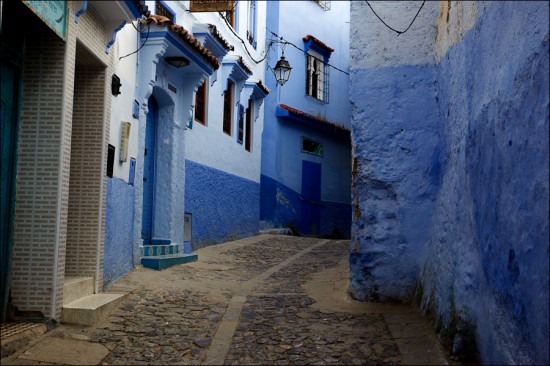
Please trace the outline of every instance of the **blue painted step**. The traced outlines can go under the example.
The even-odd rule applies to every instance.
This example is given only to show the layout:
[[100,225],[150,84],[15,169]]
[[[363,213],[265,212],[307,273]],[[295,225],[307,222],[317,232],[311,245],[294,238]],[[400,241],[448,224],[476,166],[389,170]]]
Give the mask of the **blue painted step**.
[[141,263],[144,267],[153,269],[160,270],[179,264],[194,262],[198,260],[198,255],[194,253],[188,254],[181,253],[177,253],[177,254],[157,256],[150,256],[141,258]]
[[178,250],[177,244],[172,244],[168,245],[144,245],[139,247],[140,251],[140,257],[168,255],[175,254],[179,251]]

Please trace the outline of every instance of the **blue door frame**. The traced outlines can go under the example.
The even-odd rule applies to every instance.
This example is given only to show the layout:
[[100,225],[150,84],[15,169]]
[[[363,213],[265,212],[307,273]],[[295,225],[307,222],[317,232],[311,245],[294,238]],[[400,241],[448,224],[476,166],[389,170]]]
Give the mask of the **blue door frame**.
[[143,190],[142,230],[142,238],[145,244],[151,244],[153,223],[154,191],[155,159],[156,137],[156,121],[158,109],[158,105],[154,97],[150,96],[148,103],[148,113],[146,119],[146,126],[144,159]]
[[301,196],[302,200],[301,205],[301,233],[305,235],[309,234],[314,235],[319,234],[320,230],[321,212],[322,207],[321,200],[321,164],[304,160],[302,163],[302,179]]
[[21,88],[21,65],[19,53],[2,43],[1,48],[1,60],[0,64],[1,74],[1,102],[0,117],[2,126],[1,153],[0,194],[1,194],[0,205],[1,214],[0,225],[1,236],[0,249],[0,309],[1,321],[5,321],[9,295],[9,281],[11,269],[11,253],[13,245],[13,223],[15,204],[15,182],[17,162],[17,146],[19,131]]

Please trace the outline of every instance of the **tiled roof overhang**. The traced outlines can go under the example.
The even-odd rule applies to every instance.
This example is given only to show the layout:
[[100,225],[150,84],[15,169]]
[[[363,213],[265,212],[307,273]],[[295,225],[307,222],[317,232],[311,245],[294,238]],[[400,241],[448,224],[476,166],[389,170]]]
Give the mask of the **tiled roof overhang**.
[[334,49],[328,46],[323,42],[316,38],[311,35],[306,35],[308,36],[303,37],[303,41],[307,43],[310,42],[326,51],[330,52],[330,53],[334,52]]
[[263,95],[268,95],[270,92],[270,90],[265,86],[261,80],[256,83],[256,84],[259,89],[265,94]]
[[216,70],[221,66],[217,58],[193,36],[193,35],[180,25],[174,23],[168,18],[163,16],[157,15],[151,15],[146,19],[146,24],[153,23],[155,26],[160,27],[167,26],[170,31],[178,35],[178,36],[182,41],[190,46],[205,60]]
[[279,104],[276,108],[276,117],[277,117],[299,123],[307,126],[314,127],[327,132],[343,134],[344,135],[349,136],[350,130],[342,126],[310,114],[288,106],[284,104]]
[[243,56],[239,56],[238,62],[241,67],[249,74],[249,76],[253,74],[253,72],[251,68],[245,63],[242,57]]
[[234,46],[230,44],[229,43],[228,41],[224,39],[219,31],[218,31],[216,26],[212,24],[208,24],[208,28],[209,28],[211,33],[224,47],[227,51],[232,51],[234,50]]

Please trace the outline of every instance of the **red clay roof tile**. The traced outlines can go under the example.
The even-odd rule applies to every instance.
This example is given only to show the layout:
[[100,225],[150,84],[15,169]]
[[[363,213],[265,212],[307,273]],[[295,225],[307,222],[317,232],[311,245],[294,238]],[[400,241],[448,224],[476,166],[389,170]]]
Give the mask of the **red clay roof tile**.
[[219,68],[220,64],[217,58],[205,47],[189,32],[184,28],[181,25],[173,23],[169,18],[163,16],[157,15],[150,15],[147,19],[146,24],[152,23],[159,27],[168,26],[168,29],[179,36],[182,40],[188,44],[208,62],[213,66],[214,70],[216,70]]
[[328,46],[323,42],[316,38],[311,35],[307,35],[306,37],[303,37],[303,41],[306,42],[310,40],[314,41],[312,42],[330,52],[333,52],[334,50],[334,49]]

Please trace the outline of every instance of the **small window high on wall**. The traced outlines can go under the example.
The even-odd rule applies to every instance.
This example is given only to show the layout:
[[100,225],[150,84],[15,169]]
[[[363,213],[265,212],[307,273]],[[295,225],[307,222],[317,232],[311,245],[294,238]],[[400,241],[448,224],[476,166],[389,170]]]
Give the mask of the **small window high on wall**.
[[230,78],[228,81],[228,86],[226,91],[224,95],[224,101],[223,124],[223,132],[231,136],[232,134],[232,128],[233,106],[233,97],[234,83]]
[[319,156],[323,156],[323,146],[322,142],[311,139],[306,137],[302,137],[301,142],[301,151],[307,153]]
[[203,125],[206,125],[206,121],[207,99],[207,84],[205,80],[202,85],[198,89],[195,96],[195,121]]
[[321,55],[312,50],[309,50],[306,55],[306,95],[307,95],[325,102],[325,103],[329,103],[329,68],[325,63]]

